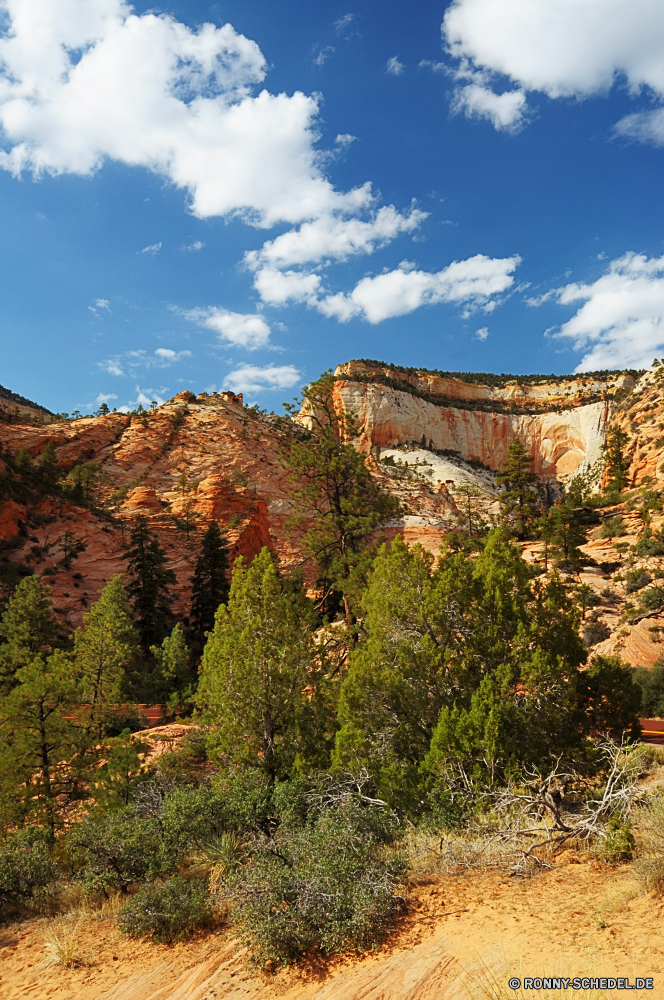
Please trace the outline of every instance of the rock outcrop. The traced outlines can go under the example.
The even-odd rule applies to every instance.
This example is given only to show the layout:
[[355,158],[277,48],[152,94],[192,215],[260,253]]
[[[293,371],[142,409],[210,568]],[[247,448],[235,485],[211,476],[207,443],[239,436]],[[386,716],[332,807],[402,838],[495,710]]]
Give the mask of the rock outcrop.
[[[530,389],[536,396],[538,413],[513,413],[437,404],[407,391],[372,381],[368,370],[367,381],[359,381],[361,373],[354,369],[355,379],[337,383],[339,406],[354,412],[359,426],[359,446],[367,451],[376,446],[391,448],[408,443],[418,443],[433,450],[455,452],[466,461],[477,462],[495,471],[504,461],[510,444],[515,438],[521,439],[534,457],[534,471],[543,478],[564,478],[575,472],[591,468],[599,457],[614,404],[610,398],[584,402],[592,394],[582,395],[579,380],[552,386],[514,386],[501,390],[456,380],[421,376],[416,387],[423,392],[435,389],[435,394],[465,401],[500,399],[501,404],[516,397],[523,403]],[[336,374],[342,377],[349,366],[339,366]],[[616,383],[622,389],[624,382],[634,381],[622,376]],[[546,388],[556,390],[547,403]],[[403,381],[412,384],[414,376],[403,375]],[[597,389],[593,381],[588,389]]]

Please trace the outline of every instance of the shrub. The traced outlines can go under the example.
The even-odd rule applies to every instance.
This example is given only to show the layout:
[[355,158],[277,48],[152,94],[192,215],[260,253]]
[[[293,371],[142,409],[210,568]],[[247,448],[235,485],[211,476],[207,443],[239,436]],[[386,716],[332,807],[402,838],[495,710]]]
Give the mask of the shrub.
[[599,643],[609,638],[611,634],[610,630],[604,622],[597,620],[589,620],[584,626],[581,631],[581,636],[583,643],[586,647],[590,647]]
[[600,531],[600,537],[605,538],[609,538],[625,536],[627,534],[620,516],[615,516],[603,522]]
[[399,856],[388,856],[380,846],[390,834],[386,815],[375,807],[362,808],[358,802],[347,800],[309,816],[303,827],[278,830],[274,838],[257,847],[251,864],[233,866],[222,886],[222,893],[235,902],[234,921],[241,937],[251,950],[254,963],[262,967],[290,963],[314,947],[326,954],[375,947],[382,938],[387,924],[399,909],[402,901],[394,892],[407,871],[405,863]]
[[119,928],[130,937],[150,937],[157,942],[169,942],[180,939],[196,928],[207,924],[211,917],[210,900],[204,883],[185,880],[178,875],[164,882],[148,885],[137,892],[123,908],[118,919]]
[[11,836],[0,851],[0,916],[4,918],[9,910],[18,903],[33,897],[55,882],[57,875],[48,847],[37,830],[28,830]]
[[659,657],[651,669],[642,667],[636,668],[633,672],[633,679],[641,691],[641,702],[640,711],[643,718],[660,717],[664,717],[664,658]]
[[73,847],[78,850],[82,863],[78,874],[82,881],[86,892],[95,894],[114,889],[126,892],[132,884],[151,881],[173,870],[178,860],[177,854],[165,843],[159,822],[153,818],[142,816],[127,811],[123,813],[91,817],[74,827],[71,837]]
[[639,598],[639,602],[643,609],[647,611],[653,611],[658,609],[664,601],[664,589],[658,587],[654,587],[647,590],[642,593]]
[[625,587],[626,593],[633,593],[643,588],[652,581],[652,576],[644,569],[629,570],[625,575]]
[[639,556],[660,556],[664,554],[664,542],[653,538],[639,540],[634,547],[634,552]]
[[626,823],[618,816],[614,816],[608,821],[607,829],[601,844],[599,852],[602,859],[611,863],[615,863],[632,859],[635,843],[630,823]]

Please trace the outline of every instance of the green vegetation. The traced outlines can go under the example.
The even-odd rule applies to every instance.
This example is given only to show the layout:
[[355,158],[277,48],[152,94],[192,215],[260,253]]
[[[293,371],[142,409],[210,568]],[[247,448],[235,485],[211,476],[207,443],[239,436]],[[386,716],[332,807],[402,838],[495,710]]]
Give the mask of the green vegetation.
[[137,628],[144,651],[148,655],[152,645],[161,642],[167,633],[167,624],[170,613],[170,588],[177,582],[174,571],[167,566],[167,557],[157,538],[149,529],[145,515],[138,515],[131,532],[129,548],[122,554],[127,563],[127,571],[130,577],[130,582],[127,588],[133,604]]
[[[72,635],[64,633],[52,610],[48,588],[33,574],[17,581],[0,616],[0,902],[5,919],[50,905],[64,886],[75,886],[90,900],[123,897],[118,926],[127,935],[169,942],[224,921],[247,946],[254,965],[270,969],[302,958],[375,948],[407,904],[411,840],[429,835],[442,843],[477,837],[498,852],[508,836],[514,874],[534,867],[532,849],[577,838],[613,864],[630,858],[635,848],[627,810],[639,759],[631,749],[642,715],[664,714],[664,666],[634,672],[616,656],[591,656],[588,650],[605,636],[599,609],[621,599],[608,585],[600,595],[578,576],[588,526],[600,524],[595,506],[619,496],[625,443],[611,438],[609,490],[595,501],[597,469],[575,478],[554,502],[531,470],[532,460],[522,442],[513,440],[499,475],[501,515],[492,529],[473,510],[471,490],[459,493],[464,531],[450,532],[436,558],[418,545],[380,541],[380,529],[401,512],[397,502],[378,487],[366,458],[349,443],[357,429],[352,416],[336,412],[334,377],[329,372],[303,391],[310,427],[278,419],[283,461],[292,478],[295,518],[317,585],[308,590],[301,570],[286,572],[269,549],[230,568],[227,540],[216,522],[187,538],[188,551],[197,550],[190,608],[172,602],[177,579],[146,517],[136,517],[126,549],[127,581],[113,576]],[[657,490],[646,489],[628,498],[645,522],[640,539],[613,566],[643,613],[659,608],[661,575],[654,562],[661,540],[651,519],[663,507]],[[52,448],[35,464],[27,453],[11,457],[11,489],[64,491],[90,505],[97,503],[99,472],[89,463],[63,479]],[[142,736],[139,707],[154,701],[194,722],[165,753],[147,754],[158,738]],[[535,537],[545,542],[544,566],[525,562],[519,541]],[[67,531],[55,543],[70,566],[80,552],[80,542]],[[544,839],[513,851],[521,823]],[[616,513],[604,523],[611,539],[625,529]]]
[[356,436],[357,430],[353,415],[336,406],[334,395],[335,378],[328,372],[305,388],[301,403],[288,409],[293,412],[305,406],[311,426],[310,430],[297,434],[291,433],[284,440],[283,459],[291,474],[294,501],[299,513],[293,519],[293,525],[308,525],[303,541],[306,552],[317,564],[322,595],[322,607],[332,614],[342,601],[349,635],[353,635],[357,591],[361,587],[367,564],[366,541],[371,534],[399,513],[399,504],[395,498],[379,489],[372,478],[365,457],[349,443]]

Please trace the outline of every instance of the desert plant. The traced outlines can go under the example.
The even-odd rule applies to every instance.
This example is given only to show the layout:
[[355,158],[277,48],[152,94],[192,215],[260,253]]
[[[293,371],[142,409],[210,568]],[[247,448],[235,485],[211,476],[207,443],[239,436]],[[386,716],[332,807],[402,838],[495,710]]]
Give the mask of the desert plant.
[[156,941],[165,942],[181,939],[196,928],[207,924],[211,917],[211,905],[205,884],[198,881],[190,881],[177,876],[166,881],[148,885],[137,892],[123,908],[118,919],[119,928],[130,937],[149,937]]
[[55,966],[71,968],[76,964],[79,941],[80,921],[73,926],[58,933],[52,928],[47,931],[44,936],[44,949],[46,954],[39,967],[44,968]]
[[615,516],[604,521],[599,532],[601,538],[612,538],[625,536],[627,533],[624,527],[622,519],[620,516]]
[[404,860],[383,846],[393,833],[393,820],[381,805],[364,804],[362,795],[340,786],[325,790],[303,824],[285,824],[271,837],[256,840],[251,864],[234,866],[220,885],[220,896],[234,903],[233,920],[243,941],[250,947],[254,964],[264,967],[290,963],[314,947],[327,954],[373,947],[383,938],[386,926],[404,903],[397,890],[407,871]]
[[599,853],[603,860],[613,863],[622,861],[631,860],[634,851],[635,841],[631,825],[623,820],[619,815],[610,818],[600,845]]
[[9,837],[0,851],[0,918],[4,918],[17,903],[33,898],[55,882],[57,873],[41,830],[35,828],[29,828]]
[[644,569],[629,570],[625,575],[625,587],[626,593],[633,593],[641,589],[652,582],[652,576]]

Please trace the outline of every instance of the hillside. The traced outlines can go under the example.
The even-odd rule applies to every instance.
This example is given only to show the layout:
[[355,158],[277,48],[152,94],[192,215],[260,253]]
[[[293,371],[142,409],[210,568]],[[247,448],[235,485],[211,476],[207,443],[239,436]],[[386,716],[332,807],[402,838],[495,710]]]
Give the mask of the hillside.
[[[54,604],[66,625],[75,626],[111,576],[124,570],[121,553],[135,513],[146,513],[177,574],[174,613],[186,618],[199,532],[213,517],[227,528],[232,555],[252,556],[267,544],[286,566],[303,565],[310,581],[314,570],[304,562],[297,534],[288,524],[293,511],[287,474],[281,463],[277,418],[244,407],[241,398],[229,393],[207,395],[182,392],[149,414],[129,415],[116,413],[51,424],[26,421],[0,425],[0,444],[14,454],[24,448],[36,460],[50,441],[64,471],[84,462],[98,463],[96,495],[106,514],[44,496],[36,502],[10,496],[0,509],[1,572],[36,570],[51,586]],[[656,485],[664,476],[659,467],[664,441],[664,392],[652,373],[602,373],[593,376],[488,385],[434,373],[416,373],[353,361],[336,368],[338,406],[353,410],[359,426],[358,448],[371,453],[373,475],[402,501],[404,514],[382,533],[389,538],[400,533],[408,543],[419,542],[435,554],[445,534],[458,528],[464,509],[457,490],[471,490],[474,510],[489,523],[498,514],[495,474],[513,438],[520,438],[534,457],[533,466],[553,500],[560,483],[576,473],[598,471],[607,428],[619,424],[628,435],[629,481],[633,486]],[[645,527],[634,502],[625,523],[626,536],[612,540],[600,538],[601,526],[591,530],[585,552],[593,561],[579,576],[600,595],[609,586],[614,596],[593,612],[612,632],[601,649],[617,649],[633,665],[655,662],[664,618],[644,619],[632,625],[621,621],[626,599],[625,580],[616,579],[627,566],[657,573],[658,557],[627,553]],[[61,547],[67,532],[80,550],[68,566]],[[526,559],[541,559],[541,544],[525,545]],[[515,401],[538,412],[505,412]],[[606,518],[620,516],[623,507],[600,512]],[[654,510],[652,529],[660,529],[661,515]]]

